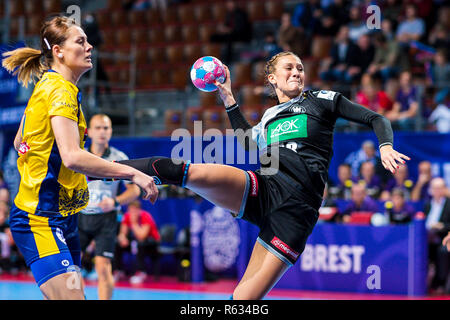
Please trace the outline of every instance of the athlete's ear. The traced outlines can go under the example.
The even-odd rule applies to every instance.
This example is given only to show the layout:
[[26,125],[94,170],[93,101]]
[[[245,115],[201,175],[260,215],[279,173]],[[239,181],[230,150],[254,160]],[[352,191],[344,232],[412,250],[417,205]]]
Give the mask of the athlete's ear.
[[277,84],[276,83],[276,79],[274,74],[269,74],[267,77],[267,78],[270,84],[271,83],[273,85]]

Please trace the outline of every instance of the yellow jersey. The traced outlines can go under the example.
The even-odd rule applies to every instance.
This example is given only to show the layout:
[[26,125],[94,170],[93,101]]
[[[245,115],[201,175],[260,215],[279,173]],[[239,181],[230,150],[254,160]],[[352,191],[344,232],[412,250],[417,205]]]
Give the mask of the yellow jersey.
[[59,73],[51,70],[45,72],[36,85],[25,110],[22,133],[22,141],[19,151],[19,156],[17,163],[21,178],[19,189],[14,202],[18,208],[29,213],[44,216],[52,216],[56,215],[67,216],[78,212],[87,206],[89,199],[89,193],[85,175],[73,171],[64,166],[58,148],[51,124],[51,116],[62,116],[77,122],[79,131],[80,148],[84,148],[87,126],[81,107],[81,94],[76,86],[62,77]]

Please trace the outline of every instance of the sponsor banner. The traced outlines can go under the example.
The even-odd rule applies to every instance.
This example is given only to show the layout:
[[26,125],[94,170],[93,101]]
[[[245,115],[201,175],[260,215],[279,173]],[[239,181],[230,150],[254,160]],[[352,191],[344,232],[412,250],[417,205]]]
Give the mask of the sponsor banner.
[[381,227],[331,224],[324,223],[318,224],[309,238],[304,251],[295,265],[289,269],[279,282],[276,287],[283,288],[306,290],[337,291],[382,294],[396,294],[420,296],[426,295],[427,245],[427,241],[424,220],[416,220],[410,224]]

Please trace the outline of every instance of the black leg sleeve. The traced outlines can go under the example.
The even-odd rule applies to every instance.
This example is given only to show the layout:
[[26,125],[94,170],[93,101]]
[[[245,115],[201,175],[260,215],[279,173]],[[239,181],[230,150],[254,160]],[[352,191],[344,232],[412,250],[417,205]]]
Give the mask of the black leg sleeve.
[[157,185],[165,184],[169,184],[181,186],[184,186],[186,182],[187,174],[190,163],[189,161],[183,161],[179,160],[176,164],[174,159],[163,157],[159,157],[155,156],[155,157],[136,159],[125,160],[117,161],[119,163],[130,166],[154,178]]
[[[155,156],[156,157],[115,161],[118,163],[130,166],[148,175],[153,177],[156,185],[170,184],[184,187],[187,179],[187,175],[190,161],[179,160],[176,164],[174,159]],[[88,177],[88,180],[99,180],[110,181],[114,179],[107,179],[92,177]]]

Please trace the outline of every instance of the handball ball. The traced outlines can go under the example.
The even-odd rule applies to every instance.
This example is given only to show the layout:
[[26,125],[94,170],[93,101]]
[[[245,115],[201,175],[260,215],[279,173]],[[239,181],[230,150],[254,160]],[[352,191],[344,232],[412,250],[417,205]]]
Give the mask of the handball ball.
[[205,56],[198,59],[193,65],[190,73],[191,79],[195,87],[202,91],[211,92],[217,90],[217,86],[213,84],[216,79],[219,83],[224,83],[226,79],[226,73],[222,63],[220,60],[212,56]]

